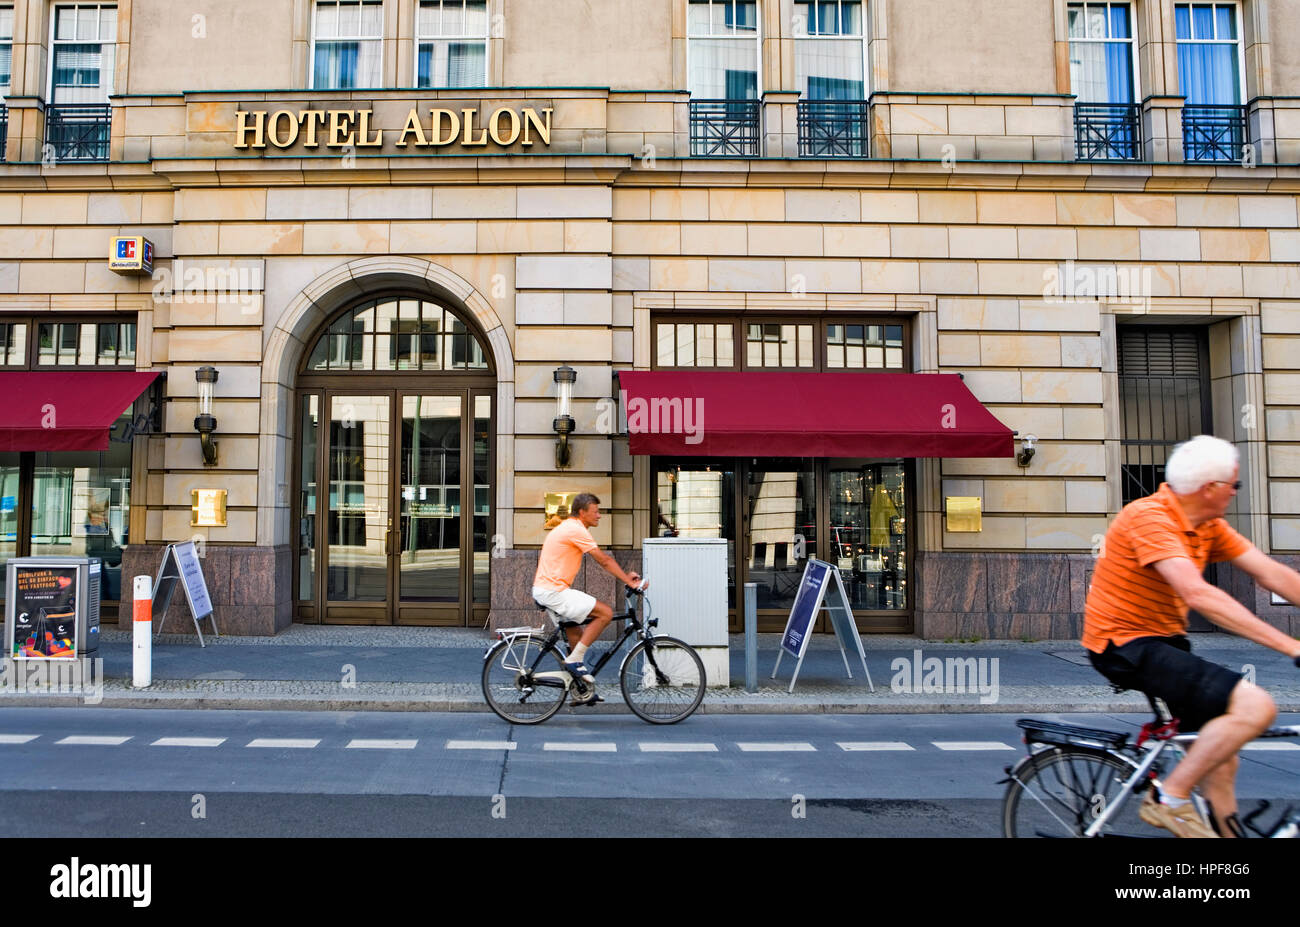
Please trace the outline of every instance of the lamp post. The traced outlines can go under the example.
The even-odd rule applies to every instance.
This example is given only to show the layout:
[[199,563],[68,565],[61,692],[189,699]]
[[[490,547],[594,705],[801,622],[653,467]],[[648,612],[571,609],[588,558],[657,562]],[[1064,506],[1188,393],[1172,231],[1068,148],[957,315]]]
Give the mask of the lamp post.
[[575,422],[571,414],[573,386],[576,381],[576,370],[564,364],[554,371],[553,379],[557,386],[557,405],[556,416],[553,422],[553,429],[559,437],[556,453],[556,463],[559,468],[567,467],[571,460],[571,449],[568,438],[575,431]]
[[218,423],[212,413],[212,405],[215,387],[218,377],[217,369],[210,366],[197,368],[195,375],[198,387],[199,412],[194,421],[194,426],[199,433],[205,466],[214,466],[217,462],[217,443],[211,439]]

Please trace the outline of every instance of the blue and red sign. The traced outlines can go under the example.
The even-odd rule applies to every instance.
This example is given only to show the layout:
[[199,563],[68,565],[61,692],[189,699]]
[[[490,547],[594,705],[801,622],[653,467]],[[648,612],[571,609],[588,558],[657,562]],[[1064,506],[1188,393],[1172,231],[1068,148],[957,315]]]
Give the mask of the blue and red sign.
[[146,238],[138,236],[134,237],[116,237],[112,239],[112,247],[110,253],[110,269],[120,273],[138,273],[151,274],[153,269],[153,243]]

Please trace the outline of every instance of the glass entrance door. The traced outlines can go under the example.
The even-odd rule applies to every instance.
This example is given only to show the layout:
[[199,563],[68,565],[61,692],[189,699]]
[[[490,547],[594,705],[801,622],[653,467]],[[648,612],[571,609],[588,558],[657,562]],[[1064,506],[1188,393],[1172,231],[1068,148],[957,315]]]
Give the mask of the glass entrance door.
[[461,555],[464,529],[462,485],[464,448],[463,435],[463,395],[406,394],[400,397],[399,509],[400,513],[397,542],[398,620],[425,623],[460,623],[460,604],[463,598],[464,572]]
[[327,490],[325,519],[320,519],[324,532],[325,620],[346,623],[389,623],[390,578],[388,561],[394,532],[390,501],[392,491],[390,434],[391,396],[382,394],[344,395],[328,396],[328,432],[324,443]]

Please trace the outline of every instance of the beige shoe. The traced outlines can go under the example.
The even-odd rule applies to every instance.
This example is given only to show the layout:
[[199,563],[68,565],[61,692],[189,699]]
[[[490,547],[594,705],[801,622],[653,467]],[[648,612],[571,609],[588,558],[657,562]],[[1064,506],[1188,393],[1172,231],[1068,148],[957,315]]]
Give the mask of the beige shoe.
[[1170,831],[1177,837],[1202,838],[1217,838],[1218,836],[1201,818],[1193,802],[1189,802],[1175,809],[1158,802],[1154,786],[1148,792],[1139,809],[1139,815],[1144,822]]

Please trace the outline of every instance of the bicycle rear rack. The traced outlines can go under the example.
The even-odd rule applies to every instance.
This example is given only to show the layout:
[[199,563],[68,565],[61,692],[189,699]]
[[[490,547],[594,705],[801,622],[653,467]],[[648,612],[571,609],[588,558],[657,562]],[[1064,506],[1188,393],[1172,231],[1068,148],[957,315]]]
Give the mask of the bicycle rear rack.
[[1092,749],[1118,749],[1126,744],[1129,736],[1125,733],[1034,719],[1020,719],[1015,723],[1025,732],[1023,739],[1026,744],[1040,743],[1058,746],[1077,746]]

